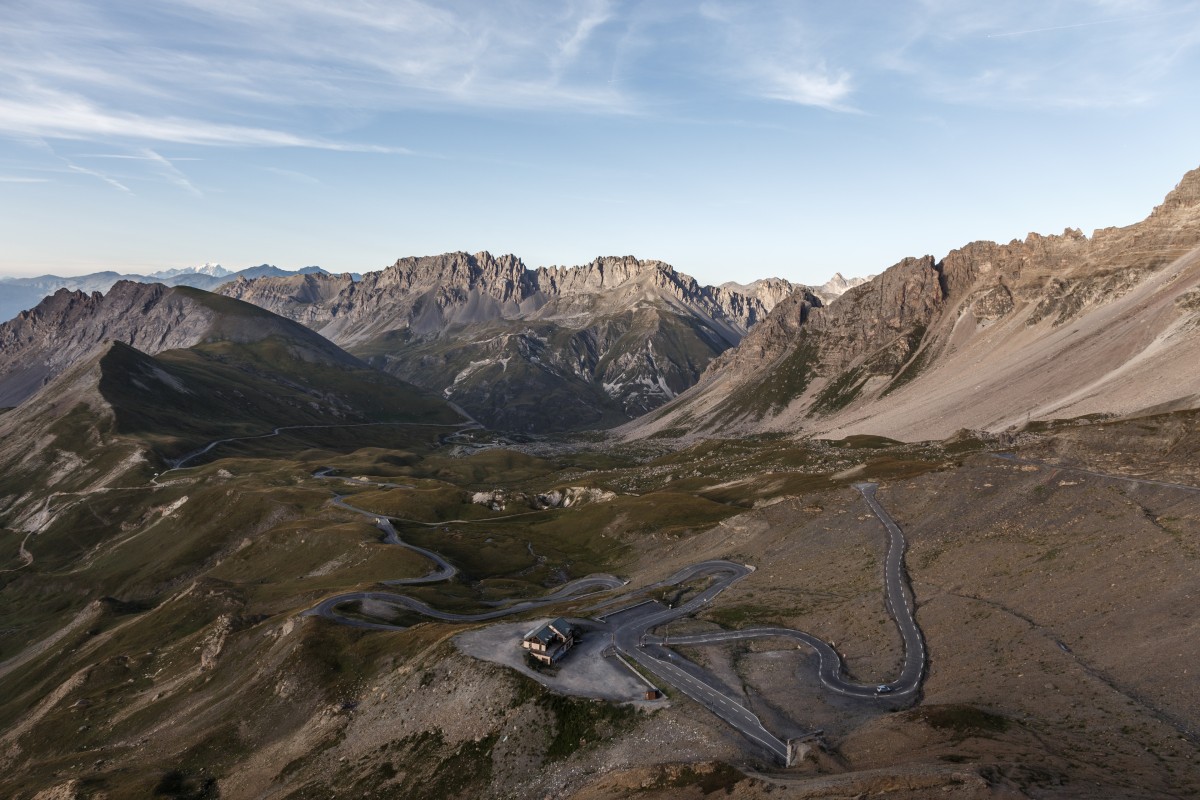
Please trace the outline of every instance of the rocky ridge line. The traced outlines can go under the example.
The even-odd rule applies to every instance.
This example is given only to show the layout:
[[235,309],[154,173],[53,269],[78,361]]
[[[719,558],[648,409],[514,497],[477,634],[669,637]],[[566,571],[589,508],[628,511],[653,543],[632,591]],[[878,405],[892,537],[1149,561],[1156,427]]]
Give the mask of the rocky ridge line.
[[[1200,247],[1200,169],[1190,171],[1144,221],[1125,227],[1101,228],[1088,237],[1075,228],[1050,237],[1034,233],[1004,245],[982,240],[952,251],[939,261],[931,256],[906,258],[867,283],[851,288],[823,308],[795,295],[780,303],[764,323],[753,328],[740,344],[711,362],[696,386],[652,421],[627,429],[634,435],[653,433],[680,419],[722,429],[826,429],[829,419],[853,418],[858,426],[869,425],[873,414],[889,406],[887,398],[953,354],[972,346],[983,360],[1029,339],[1061,340],[1061,330],[1139,290],[1152,278],[1165,285],[1188,278],[1180,260]],[[1112,343],[1112,365],[1095,364],[1097,379],[1119,367],[1133,343]],[[1173,307],[1185,313],[1193,287],[1180,286]],[[1154,324],[1168,327],[1159,335],[1178,346],[1184,342],[1172,336],[1172,316]],[[1162,276],[1163,267],[1178,262],[1178,273]],[[993,342],[989,329],[1007,333]]]

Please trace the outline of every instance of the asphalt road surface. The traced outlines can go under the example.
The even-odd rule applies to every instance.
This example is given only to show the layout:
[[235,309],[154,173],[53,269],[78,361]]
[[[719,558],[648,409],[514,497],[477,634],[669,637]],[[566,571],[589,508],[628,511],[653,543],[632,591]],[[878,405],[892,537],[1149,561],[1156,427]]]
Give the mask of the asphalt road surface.
[[674,687],[713,713],[751,740],[764,747],[781,760],[787,760],[787,744],[765,729],[757,716],[734,698],[733,692],[696,664],[661,645],[661,639],[653,641],[648,632],[671,621],[694,614],[710,603],[723,591],[752,572],[754,568],[726,561],[706,561],[686,568],[665,581],[662,585],[676,585],[700,576],[709,576],[717,578],[709,586],[690,600],[674,608],[666,608],[657,603],[641,604],[624,612],[615,612],[609,616],[615,627],[612,633],[614,648],[660,680]]
[[[463,614],[440,611],[415,598],[391,592],[356,592],[341,594],[327,599],[302,614],[302,616],[320,616],[342,624],[377,629],[402,630],[407,626],[378,622],[366,622],[345,616],[338,611],[338,607],[348,602],[368,600],[383,603],[416,612],[433,619],[451,622],[476,622],[492,620],[532,610],[576,596],[596,591],[605,591],[625,585],[621,580],[613,576],[596,574],[587,576],[564,584],[553,592],[544,596],[518,602],[504,608],[470,614]],[[408,583],[406,579],[386,582],[393,585]],[[428,582],[425,578],[412,579],[419,582]]]
[[434,562],[436,569],[423,577],[385,581],[388,585],[412,585],[445,581],[457,574],[458,569],[437,553],[402,541],[390,519],[346,503],[343,495],[336,495],[333,502],[337,507],[372,518],[377,528],[383,532],[385,543],[403,547],[419,554]]

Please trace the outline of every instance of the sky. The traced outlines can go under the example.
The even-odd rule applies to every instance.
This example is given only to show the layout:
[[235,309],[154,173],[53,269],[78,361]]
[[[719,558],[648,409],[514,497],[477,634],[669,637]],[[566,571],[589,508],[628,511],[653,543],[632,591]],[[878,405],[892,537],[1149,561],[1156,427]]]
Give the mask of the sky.
[[606,254],[662,260],[708,284],[777,276],[804,283],[881,271],[906,256],[943,255],[971,241],[1130,224],[1144,218],[1188,170],[1200,164],[1200,1],[1130,0],[771,2],[577,0],[425,2],[417,0],[156,0],[152,3],[63,0],[4,0],[0,5],[0,275],[77,274],[107,269],[136,273],[217,262],[233,270],[260,263],[359,272],[383,268],[400,257],[454,251],[515,253],[530,266],[583,264]]

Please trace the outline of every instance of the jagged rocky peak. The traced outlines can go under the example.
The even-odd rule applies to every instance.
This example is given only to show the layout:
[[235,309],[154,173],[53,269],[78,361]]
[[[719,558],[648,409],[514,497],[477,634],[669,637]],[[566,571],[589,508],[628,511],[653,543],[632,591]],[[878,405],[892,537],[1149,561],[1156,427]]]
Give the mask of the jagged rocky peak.
[[992,321],[1027,306],[1034,306],[1025,323],[1035,325],[1047,320],[1056,326],[1070,322],[1086,310],[1117,300],[1145,278],[1200,245],[1200,169],[1190,171],[1145,220],[1128,226],[1096,229],[1090,238],[1077,228],[1066,228],[1061,235],[1031,234],[1003,245],[988,241],[973,242],[948,254],[940,264],[949,299],[981,320]]
[[121,340],[147,352],[194,345],[212,325],[214,314],[163,285],[120,281],[105,294],[61,289],[30,310],[22,312],[0,328],[0,406],[16,405],[34,393],[50,380],[90,353],[104,340]]
[[735,282],[727,282],[716,287],[716,291],[726,295],[736,294],[757,299],[769,310],[780,303],[784,299],[803,287],[782,278],[773,277],[756,280],[748,284],[742,284]]
[[1200,205],[1200,167],[1186,173],[1180,182],[1167,196],[1162,204],[1154,209],[1151,218],[1179,211],[1192,209]]
[[1031,234],[1004,244],[979,240],[948,253],[940,262],[929,256],[904,260],[822,308],[811,308],[796,295],[783,302],[737,346],[711,362],[701,381],[663,412],[628,429],[646,435],[686,423],[689,430],[715,429],[871,432],[884,428],[917,438],[941,436],[940,425],[1001,431],[1023,419],[1095,413],[1128,413],[1170,402],[1194,407],[1199,378],[1191,366],[1200,348],[1187,312],[1193,308],[1200,262],[1200,169],[1189,172],[1146,219],[1133,225],[1098,229],[1089,237],[1074,227],[1055,235]]
[[349,276],[309,276],[230,283],[221,292],[251,302],[302,323],[388,371],[451,398],[488,424],[524,430],[596,424],[648,410],[690,386],[713,357],[736,343],[797,287],[776,277],[747,286],[707,287],[664,262],[626,255],[599,257],[584,265],[529,268],[515,255],[458,252],[400,259],[383,271],[366,273],[357,283]]
[[738,377],[750,375],[772,362],[795,344],[796,337],[807,322],[812,311],[822,307],[822,300],[809,291],[800,288],[778,302],[764,319],[750,331],[737,347],[725,351],[712,361],[705,370],[705,378],[728,372]]
[[631,255],[598,257],[586,265],[567,267],[554,265],[537,269],[537,283],[546,291],[553,294],[588,293],[616,287],[647,276],[658,277],[674,277],[679,275],[670,265],[654,260],[642,261]]
[[741,327],[747,331],[765,319],[779,305],[794,294],[805,294],[807,290],[782,278],[769,278],[757,280],[747,285],[729,282],[711,290],[714,301],[727,317],[739,323]]
[[506,296],[515,294],[522,298],[531,292],[527,269],[520,259],[511,254],[495,257],[486,250],[473,255],[461,251],[432,256],[408,257],[399,259],[391,266],[381,272],[364,274],[364,281],[371,280],[381,288],[393,286],[409,291],[420,291],[441,287],[455,287],[467,289],[481,288],[489,293],[498,292]]

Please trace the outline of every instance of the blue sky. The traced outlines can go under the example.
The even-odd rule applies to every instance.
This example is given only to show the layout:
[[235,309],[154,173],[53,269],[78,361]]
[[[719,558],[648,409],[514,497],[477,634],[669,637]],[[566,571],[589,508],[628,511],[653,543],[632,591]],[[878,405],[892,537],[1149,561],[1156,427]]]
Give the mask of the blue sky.
[[145,271],[217,261],[233,269],[267,261],[289,269],[315,263],[335,271],[371,271],[404,256],[459,250],[517,253],[531,266],[585,263],[600,254],[658,258],[708,283],[777,275],[801,282],[880,271],[907,255],[943,254],[970,241],[1128,224],[1143,218],[1200,156],[1200,3],[1147,0],[854,2],[427,2],[412,0],[157,0],[153,3],[4,0],[0,19],[0,274],[80,273],[102,269]]

